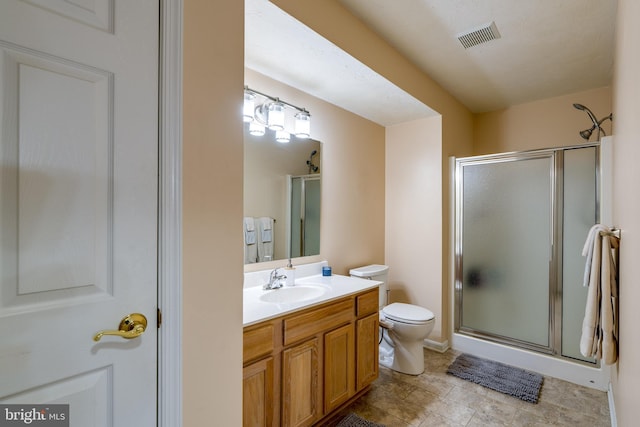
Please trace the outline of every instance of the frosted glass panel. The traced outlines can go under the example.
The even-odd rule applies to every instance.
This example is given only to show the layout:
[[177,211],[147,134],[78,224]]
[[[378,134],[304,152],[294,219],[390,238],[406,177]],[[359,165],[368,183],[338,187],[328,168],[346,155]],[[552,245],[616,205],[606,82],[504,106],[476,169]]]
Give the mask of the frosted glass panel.
[[493,163],[465,164],[462,170],[463,185],[462,192],[462,242],[463,248],[462,271],[462,304],[461,327],[499,336],[507,337],[545,347],[550,347],[549,332],[549,263],[551,255],[551,195],[553,158],[549,156]]
[[562,355],[583,360],[593,361],[593,359],[585,358],[580,354],[579,345],[587,295],[587,288],[582,286],[585,259],[581,253],[588,231],[596,222],[596,147],[590,147],[565,151],[564,158],[564,200],[563,223],[563,269],[562,274],[563,282],[562,339]]
[[303,180],[299,177],[294,177],[291,181],[291,200],[290,225],[291,229],[290,248],[290,258],[302,256],[303,241],[302,240],[303,237],[302,222],[303,217],[301,208],[303,201],[303,195],[302,191],[303,187]]
[[320,179],[311,179],[305,181],[305,197],[304,248],[304,256],[316,255],[320,253],[320,203],[321,199],[320,186]]
[[321,183],[319,174],[311,176],[291,177],[291,203],[290,222],[291,226],[290,235],[290,256],[293,257],[316,255],[320,253],[320,214],[321,192]]

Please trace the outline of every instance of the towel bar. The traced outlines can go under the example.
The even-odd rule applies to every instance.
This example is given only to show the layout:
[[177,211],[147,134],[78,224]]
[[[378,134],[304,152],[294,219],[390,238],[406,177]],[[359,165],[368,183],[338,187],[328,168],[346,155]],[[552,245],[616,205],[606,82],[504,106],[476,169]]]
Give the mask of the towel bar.
[[610,236],[619,239],[621,238],[621,230],[617,229],[613,229],[609,232],[601,231],[600,234],[602,236]]

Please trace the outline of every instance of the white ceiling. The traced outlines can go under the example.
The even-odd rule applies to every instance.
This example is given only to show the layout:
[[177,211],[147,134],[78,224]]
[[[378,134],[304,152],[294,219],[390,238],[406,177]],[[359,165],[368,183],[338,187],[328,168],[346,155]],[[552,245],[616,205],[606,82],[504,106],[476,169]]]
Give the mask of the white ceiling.
[[[342,4],[475,113],[495,110],[518,104],[610,85],[612,77],[616,0],[339,0]],[[368,68],[266,0],[245,0],[245,63],[249,68],[386,126],[434,114],[432,110]],[[501,38],[466,49],[457,41],[460,34],[492,22],[496,23]]]
[[[382,125],[387,126],[436,114],[433,110],[355,59],[348,54],[266,0],[245,0],[245,65],[253,70]],[[252,88],[261,92],[261,87]],[[285,100],[295,104],[295,100]]]

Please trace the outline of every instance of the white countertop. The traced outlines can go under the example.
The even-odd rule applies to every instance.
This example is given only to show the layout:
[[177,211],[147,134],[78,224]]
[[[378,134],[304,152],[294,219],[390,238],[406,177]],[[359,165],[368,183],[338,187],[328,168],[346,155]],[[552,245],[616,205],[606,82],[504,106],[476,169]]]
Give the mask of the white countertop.
[[266,302],[260,299],[267,293],[276,293],[282,290],[286,292],[287,287],[274,290],[263,290],[261,285],[244,288],[243,305],[243,326],[247,326],[319,304],[377,287],[383,282],[341,275],[323,276],[319,274],[296,278],[295,284],[301,287],[311,286],[323,289],[324,295],[302,301],[283,303]]

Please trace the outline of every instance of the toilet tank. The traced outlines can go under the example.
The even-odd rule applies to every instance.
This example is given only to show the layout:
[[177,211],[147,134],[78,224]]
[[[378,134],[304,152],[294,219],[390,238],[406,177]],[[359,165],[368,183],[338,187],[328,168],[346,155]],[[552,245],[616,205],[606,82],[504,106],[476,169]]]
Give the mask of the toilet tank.
[[382,309],[387,303],[387,298],[388,284],[387,279],[389,266],[374,264],[373,265],[369,265],[352,269],[349,272],[351,276],[356,277],[384,282],[379,286],[379,308]]

